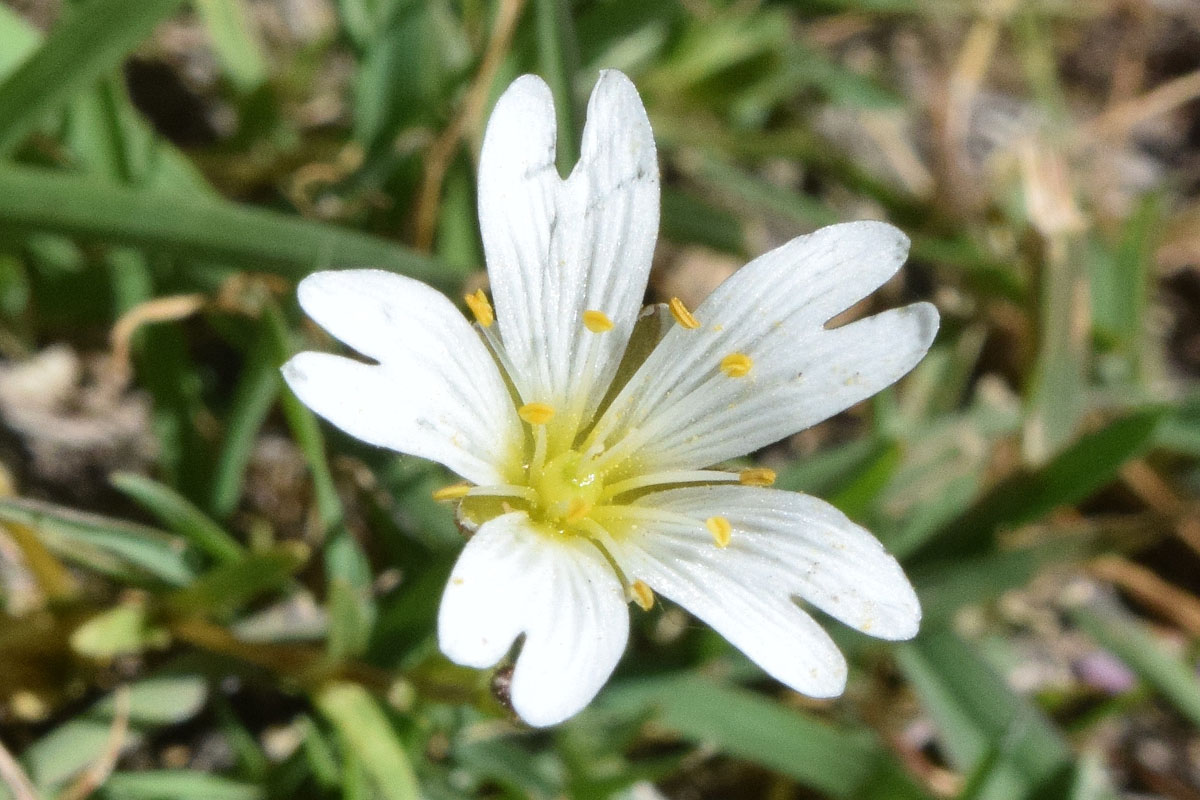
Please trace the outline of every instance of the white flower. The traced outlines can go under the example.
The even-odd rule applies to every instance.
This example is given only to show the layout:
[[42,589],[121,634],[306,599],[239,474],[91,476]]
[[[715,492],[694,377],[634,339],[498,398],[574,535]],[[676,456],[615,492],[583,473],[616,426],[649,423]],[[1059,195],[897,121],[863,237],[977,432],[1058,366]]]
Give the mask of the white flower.
[[478,526],[453,570],[439,609],[439,642],[444,654],[459,664],[485,669],[497,663],[524,634],[511,685],[512,706],[530,725],[553,725],[583,708],[608,678],[627,644],[629,600],[649,609],[657,591],[710,624],[772,676],[799,692],[822,698],[840,694],[847,678],[845,661],[825,631],[796,604],[795,597],[870,635],[897,640],[914,636],[921,616],[917,598],[897,563],[868,532],[819,499],[769,488],[770,470],[725,471],[710,469],[821,421],[892,384],[923,358],[937,330],[938,314],[922,302],[828,330],[824,323],[871,293],[898,270],[908,251],[907,237],[886,223],[860,222],[830,226],[759,257],[726,280],[693,314],[673,299],[670,315],[642,316],[646,330],[666,319],[666,333],[631,376],[621,366],[641,309],[657,231],[660,185],[651,128],[633,84],[618,71],[602,72],[590,101],[579,163],[565,182],[555,169],[555,114],[548,86],[534,76],[521,77],[500,97],[487,128],[479,169],[479,214],[495,309],[481,292],[466,299],[477,319],[474,327],[439,292],[404,276],[369,270],[316,273],[298,287],[301,306],[328,331],[377,365],[313,351],[300,354],[283,367],[288,384],[304,403],[338,427],[367,442],[440,462],[469,482],[439,492],[442,498],[461,498],[460,515]]

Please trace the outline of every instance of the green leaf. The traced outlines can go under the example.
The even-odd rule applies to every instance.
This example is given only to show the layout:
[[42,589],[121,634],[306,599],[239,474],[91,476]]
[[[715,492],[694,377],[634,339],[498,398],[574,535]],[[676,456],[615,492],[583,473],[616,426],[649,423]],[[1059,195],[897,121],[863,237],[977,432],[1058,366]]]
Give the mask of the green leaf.
[[120,655],[139,654],[148,649],[165,647],[169,642],[169,633],[164,629],[155,627],[150,624],[145,603],[132,602],[116,606],[93,617],[76,629],[70,637],[71,648],[85,657],[107,660]]
[[1041,468],[1017,473],[999,483],[966,513],[941,529],[913,559],[958,556],[985,551],[992,546],[997,532],[1037,520],[1056,508],[1081,502],[1113,479],[1122,465],[1148,448],[1163,412],[1159,409],[1149,409],[1115,420],[1103,428],[1081,438]]
[[262,800],[265,796],[264,790],[257,786],[228,779],[219,776],[184,770],[150,770],[139,772],[117,772],[108,777],[102,789],[102,797],[124,800]]
[[1029,384],[1023,451],[1029,461],[1040,465],[1061,451],[1073,439],[1086,408],[1088,371],[1092,357],[1090,307],[1088,303],[1088,282],[1082,253],[1084,244],[1077,237],[1064,235],[1060,238],[1046,243],[1041,272],[1041,282],[1038,309],[1038,354]]
[[50,32],[42,46],[24,61],[0,86],[0,156],[9,153],[50,113],[61,107],[77,92],[118,67],[126,55],[149,34],[158,23],[172,13],[182,0],[87,0],[83,3],[64,7],[62,18]]
[[23,524],[37,531],[46,547],[61,556],[95,569],[135,580],[140,576],[148,576],[169,584],[182,585],[190,582],[196,574],[188,563],[186,543],[181,539],[153,529],[95,515],[80,512],[29,499],[0,498],[0,521]]
[[321,689],[314,699],[317,706],[338,732],[346,751],[352,751],[357,754],[379,793],[387,800],[416,800],[419,796],[418,786],[408,756],[387,717],[372,696],[359,685],[348,683],[333,683]]
[[252,456],[258,432],[279,396],[282,383],[272,342],[272,333],[263,326],[249,352],[243,366],[235,389],[211,483],[211,510],[218,519],[225,519],[235,510],[241,497],[245,473]]
[[946,624],[961,607],[992,600],[1007,591],[1025,586],[1045,567],[1052,564],[1077,561],[1104,551],[1112,542],[1094,536],[1073,536],[1051,539],[1032,546],[1010,551],[992,552],[980,556],[960,557],[919,565],[909,571],[909,575],[920,596],[924,625]]
[[272,269],[292,277],[301,277],[316,268],[365,265],[399,272],[442,287],[452,283],[451,274],[432,260],[407,249],[361,233],[254,208],[244,207],[208,197],[156,189],[136,189],[85,176],[7,164],[0,167],[0,227],[50,231],[131,244],[187,255],[218,258],[256,270]]
[[[376,617],[376,607],[371,593],[372,573],[366,554],[345,525],[343,508],[326,458],[324,436],[315,415],[288,389],[281,395],[281,405],[293,436],[305,457],[313,476],[318,512],[325,527],[325,544],[324,551],[330,624],[327,646],[330,655],[335,661],[365,652]],[[291,353],[289,334],[282,315],[273,304],[264,306],[264,317],[277,363],[282,363]]]
[[246,12],[246,6],[239,0],[195,0],[195,6],[209,32],[215,53],[227,76],[240,93],[250,93],[267,81],[267,69],[253,25]]
[[1144,625],[1112,605],[1093,603],[1075,605],[1069,611],[1070,617],[1103,647],[1118,657],[1174,706],[1177,711],[1195,725],[1200,727],[1200,684],[1196,677],[1195,665],[1166,651]]
[[[28,747],[21,759],[35,785],[44,791],[60,786],[76,773],[99,758],[107,746],[117,705],[111,694],[83,713],[55,728]],[[124,739],[122,750],[135,748],[156,728],[181,722],[195,715],[202,707],[207,696],[207,683],[198,675],[165,675],[144,679],[130,686],[128,699],[129,729]]]
[[[721,686],[701,677],[671,677],[623,683],[609,688],[599,700],[605,709],[634,713],[650,706],[657,712],[656,721],[692,741],[716,744],[721,751],[762,765],[793,778],[811,788],[835,798],[859,797],[879,776],[891,773],[888,754],[869,731],[840,729],[799,712],[787,709],[770,699],[739,688]],[[923,797],[922,793],[910,784],[892,797]]]
[[975,653],[974,649],[947,630],[929,627],[914,641],[896,647],[897,661],[939,729],[940,739],[953,765],[968,772],[987,762],[991,752],[1000,750],[1003,764],[991,768],[987,792],[980,790],[978,796],[998,799],[1020,797],[1071,766],[1071,750],[1048,719],[1026,699],[1012,692],[998,674]]
[[309,553],[306,546],[292,542],[264,552],[247,555],[236,561],[219,566],[206,573],[186,588],[172,595],[169,602],[177,613],[201,613],[224,617],[231,616],[243,606],[263,594],[284,587],[298,568],[304,564]]
[[184,497],[170,488],[145,476],[119,471],[111,476],[110,481],[113,486],[131,498],[156,517],[171,530],[185,537],[202,550],[219,562],[227,563],[239,561],[245,556],[245,548],[220,526]]
[[777,475],[776,488],[825,496],[840,490],[880,457],[890,445],[870,438],[862,438],[824,451],[807,458],[797,459]]
[[730,214],[714,207],[705,200],[697,197],[692,193],[682,192],[670,187],[664,187],[661,199],[661,232],[663,237],[679,243],[695,243],[740,256],[745,252],[744,236],[740,222]]
[[575,94],[575,77],[579,71],[579,56],[569,4],[560,0],[533,0],[536,23],[540,71],[552,90],[557,120],[557,164],[561,173],[568,174],[579,158],[581,118]]
[[17,12],[7,5],[0,5],[0,80],[2,80],[18,67],[37,47],[41,40],[37,30],[27,23]]

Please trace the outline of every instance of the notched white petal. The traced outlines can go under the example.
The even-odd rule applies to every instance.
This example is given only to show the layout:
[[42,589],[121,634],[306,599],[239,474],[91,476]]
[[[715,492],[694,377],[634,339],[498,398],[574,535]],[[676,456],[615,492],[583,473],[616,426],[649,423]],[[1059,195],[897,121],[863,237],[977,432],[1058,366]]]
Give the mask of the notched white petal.
[[343,430],[367,442],[438,461],[475,483],[506,483],[508,463],[520,447],[522,432],[507,390],[491,356],[468,322],[441,293],[416,281],[377,269],[315,273],[301,282],[298,293],[303,308],[328,331],[354,349],[380,362],[377,366],[319,353],[303,353],[284,366],[284,378],[305,404]]
[[622,590],[612,570],[597,549],[585,539],[551,539],[533,529],[524,513],[511,513],[485,523],[468,542],[447,584],[439,613],[439,645],[448,658],[460,664],[483,669],[498,662],[520,634],[525,634],[514,672],[511,693],[514,709],[529,725],[553,725],[582,710],[608,678],[623,652],[628,634],[628,614]]
[[[829,504],[806,495],[756,487],[722,485],[673,489],[646,495],[624,512],[639,523],[634,534],[608,544],[627,577],[640,579],[709,623],[771,675],[797,690],[817,697],[839,694],[845,679],[845,664],[827,636],[790,598],[796,597],[870,635],[895,641],[916,635],[921,615],[918,599],[898,563],[873,536]],[[728,545],[714,548],[711,520],[717,518],[730,525]]]
[[[832,226],[800,238],[752,262],[723,283],[696,311],[699,329],[673,328],[625,387],[596,426],[592,441],[638,451],[646,469],[693,469],[726,460],[774,442],[837,413],[888,386],[910,370],[927,352],[939,325],[935,307],[923,302],[830,330],[825,323],[893,275],[907,252],[908,240],[900,231],[885,223],[863,222]],[[729,354],[740,354],[750,369],[729,370]]]
[[[565,419],[575,423],[591,415],[615,372],[637,316],[645,287],[658,225],[658,175],[655,149],[647,117],[632,83],[618,72],[604,71],[589,102],[580,160],[565,182],[556,172],[554,111],[549,90],[541,80],[530,76],[519,79],[501,98],[486,131],[480,166],[479,205],[481,228],[501,336],[513,367],[513,380],[525,402],[547,402],[561,409]],[[613,325],[598,337],[585,323],[586,312],[600,312]]]

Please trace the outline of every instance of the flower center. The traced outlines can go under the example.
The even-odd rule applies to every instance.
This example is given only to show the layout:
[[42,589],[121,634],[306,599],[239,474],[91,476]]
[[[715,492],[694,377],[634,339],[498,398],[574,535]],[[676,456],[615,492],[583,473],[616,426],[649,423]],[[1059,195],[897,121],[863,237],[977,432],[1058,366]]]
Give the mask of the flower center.
[[568,450],[547,461],[541,469],[530,474],[530,484],[539,499],[532,513],[542,522],[555,526],[563,532],[585,519],[600,498],[603,488],[602,474],[591,468],[592,461],[585,462],[581,453],[574,450]]

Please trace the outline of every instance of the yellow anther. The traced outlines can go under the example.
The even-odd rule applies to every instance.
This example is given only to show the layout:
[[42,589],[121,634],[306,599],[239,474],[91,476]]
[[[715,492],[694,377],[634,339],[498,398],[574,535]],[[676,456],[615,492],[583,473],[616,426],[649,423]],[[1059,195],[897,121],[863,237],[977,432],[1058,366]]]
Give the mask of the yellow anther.
[[435,490],[432,494],[433,499],[437,501],[444,501],[460,499],[468,494],[471,488],[470,484],[464,483],[458,483]]
[[721,370],[729,377],[738,378],[746,376],[750,372],[753,365],[752,359],[748,356],[742,353],[733,353],[726,356],[721,360],[720,365]]
[[719,516],[709,517],[705,522],[705,525],[713,537],[715,544],[720,548],[724,548],[728,546],[731,540],[732,528],[731,524],[725,517]]
[[574,523],[579,521],[586,517],[593,507],[592,503],[580,497],[575,497],[570,501],[564,521],[568,523]]
[[544,425],[555,415],[555,409],[551,406],[545,403],[534,402],[525,404],[518,409],[518,414],[523,420],[531,425]]
[[640,579],[634,581],[630,588],[630,593],[634,602],[635,602],[645,611],[650,611],[654,604],[655,598],[652,589]]
[[464,295],[464,299],[475,318],[483,328],[489,328],[493,323],[495,318],[493,308],[482,289],[478,289],[475,293]]
[[610,330],[614,327],[614,323],[603,311],[595,310],[588,310],[583,313],[583,325],[590,331],[597,333],[605,332]]
[[669,309],[676,322],[681,326],[688,329],[696,329],[700,327],[700,323],[690,311],[686,307],[681,299],[677,297],[672,297],[668,304]]
[[749,468],[741,471],[739,475],[739,482],[744,485],[755,486],[770,486],[774,484],[776,480],[776,474],[774,470],[767,468]]

